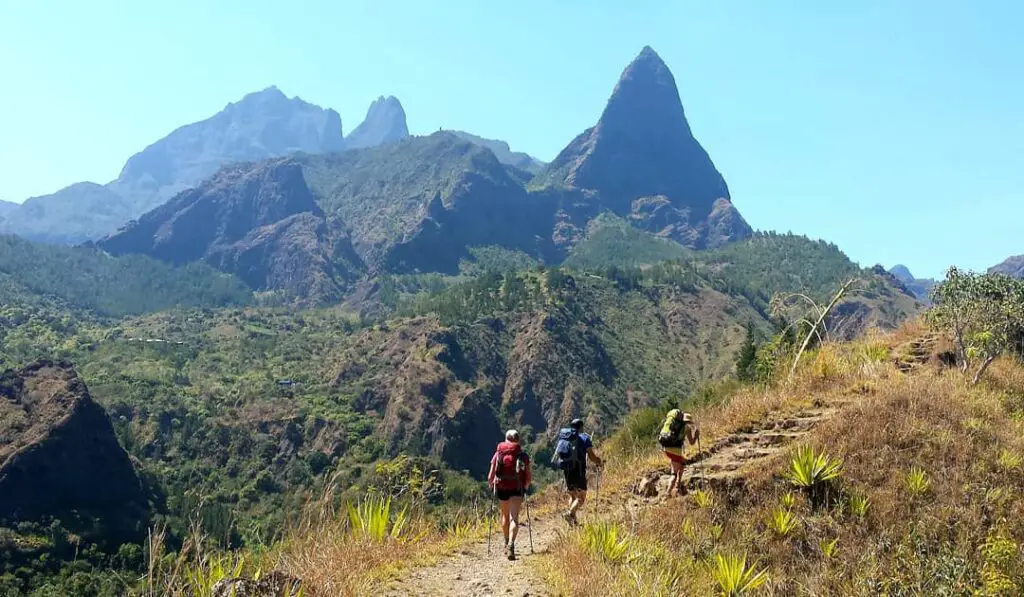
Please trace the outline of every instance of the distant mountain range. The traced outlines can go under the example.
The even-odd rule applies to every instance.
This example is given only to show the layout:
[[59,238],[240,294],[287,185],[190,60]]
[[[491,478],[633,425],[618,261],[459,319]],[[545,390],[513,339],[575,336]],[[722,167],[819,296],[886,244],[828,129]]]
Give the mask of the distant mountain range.
[[[196,186],[226,165],[278,157],[301,152],[315,154],[371,147],[409,137],[404,110],[396,97],[381,97],[372,103],[363,122],[345,138],[339,113],[285,95],[275,86],[247,95],[206,120],[183,126],[128,159],[117,179],[104,185],[91,182],[76,183],[49,195],[30,198],[20,205],[0,201],[0,231],[47,243],[75,244],[95,239],[114,232],[124,224],[161,205],[176,194]],[[502,143],[477,138],[482,145]],[[508,158],[519,162],[523,153]]]
[[[470,257],[470,247],[489,245],[520,252],[547,263],[559,263],[586,232],[592,219],[611,211],[638,228],[693,249],[711,248],[750,236],[752,231],[731,203],[725,181],[690,131],[671,72],[654,51],[647,47],[624,71],[599,121],[569,144],[552,164],[543,167],[529,156],[515,155],[504,144],[461,133],[444,133],[393,140],[405,127],[394,128],[403,112],[394,98],[378,99],[367,114],[368,129],[353,132],[362,141],[383,141],[378,146],[331,153],[309,152],[272,160],[231,166],[98,243],[112,254],[141,253],[177,264],[201,259],[223,271],[236,274],[257,290],[280,290],[315,303],[335,300],[364,273],[456,272],[461,261]],[[523,165],[539,172],[532,178]]]
[[921,279],[915,278],[909,269],[905,265],[899,264],[892,267],[889,272],[898,280],[918,299],[927,302],[930,300],[930,292],[937,282],[933,279]]
[[1009,258],[988,269],[989,273],[998,273],[1018,278],[1024,278],[1024,255],[1017,255]]

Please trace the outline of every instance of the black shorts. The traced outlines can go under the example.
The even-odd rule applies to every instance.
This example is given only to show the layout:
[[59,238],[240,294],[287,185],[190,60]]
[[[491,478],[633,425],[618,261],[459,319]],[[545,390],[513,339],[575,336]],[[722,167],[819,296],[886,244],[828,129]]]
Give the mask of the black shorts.
[[499,489],[495,489],[495,495],[499,501],[506,501],[514,497],[524,497],[524,491],[520,489],[506,490]]
[[575,467],[564,470],[564,477],[567,491],[588,491],[587,480],[586,469],[581,467]]

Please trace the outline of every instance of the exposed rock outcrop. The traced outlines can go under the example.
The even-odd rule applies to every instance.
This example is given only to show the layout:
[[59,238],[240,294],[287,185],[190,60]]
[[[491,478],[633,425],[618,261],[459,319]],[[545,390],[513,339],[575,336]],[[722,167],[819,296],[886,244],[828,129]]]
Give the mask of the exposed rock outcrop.
[[371,147],[402,139],[409,136],[404,109],[398,99],[393,96],[382,96],[370,104],[365,120],[345,138],[346,148],[351,149],[357,149]]
[[148,525],[149,507],[144,487],[128,455],[120,445],[104,409],[91,399],[87,389],[70,364],[63,362],[41,361],[18,371],[10,370],[0,375],[0,519],[10,523],[57,518],[69,529],[94,540],[104,540],[115,546],[123,541],[138,541],[144,537]]
[[600,207],[630,218],[634,225],[672,238],[690,247],[704,248],[747,237],[753,232],[731,203],[727,185],[704,149],[694,137],[687,122],[673,75],[658,55],[646,46],[636,59],[625,69],[597,124],[574,139],[534,181],[535,185],[553,184],[595,191]]
[[1017,278],[1024,278],[1024,255],[1018,255],[1007,259],[1000,263],[990,268],[987,272],[1002,274]]
[[184,192],[98,244],[112,254],[143,253],[171,263],[180,264],[202,259],[223,271],[237,275],[253,289],[285,290],[312,303],[338,299],[346,282],[355,276],[361,265],[339,221],[328,222],[305,182],[301,166],[286,157],[275,161],[227,167],[197,188]]

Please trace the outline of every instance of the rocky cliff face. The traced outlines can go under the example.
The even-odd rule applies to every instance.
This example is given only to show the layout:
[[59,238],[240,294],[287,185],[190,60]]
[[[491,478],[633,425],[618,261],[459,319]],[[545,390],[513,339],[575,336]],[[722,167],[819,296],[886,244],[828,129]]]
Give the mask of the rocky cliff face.
[[354,276],[361,266],[339,222],[329,223],[306,184],[300,165],[285,157],[269,162],[229,166],[197,188],[182,193],[110,237],[100,241],[99,246],[113,254],[143,253],[178,265],[202,259],[223,271],[237,275],[254,289],[284,290],[312,302],[337,299],[347,278]]
[[371,104],[363,122],[346,137],[345,142],[348,149],[357,149],[371,147],[405,138],[409,136],[404,109],[398,99],[393,96],[386,97],[381,96]]
[[1024,278],[1024,255],[1018,255],[1007,259],[999,264],[989,268],[988,272],[1001,274],[1011,276],[1017,278]]
[[25,521],[38,521],[52,516],[61,520],[68,529],[116,544],[120,541],[141,540],[146,532],[149,508],[145,491],[128,455],[119,444],[104,409],[92,400],[85,385],[67,362],[42,361],[18,371],[8,371],[0,375],[0,519],[9,524]]
[[630,218],[634,225],[671,238],[693,248],[713,247],[751,235],[751,229],[732,205],[725,181],[690,130],[672,73],[658,55],[646,46],[622,74],[597,124],[574,139],[535,180],[534,185],[560,185],[593,191],[600,207]]
[[114,231],[133,218],[137,218],[185,189],[192,188],[227,164],[283,156],[297,152],[318,153],[344,150],[341,119],[335,111],[310,104],[298,98],[288,98],[274,86],[248,95],[207,119],[181,127],[130,158],[116,180],[106,185],[78,183],[53,194],[27,200],[23,206],[12,211],[6,222],[0,222],[0,231],[43,242],[74,244],[99,238]]
[[344,148],[341,120],[337,112],[308,103],[298,98],[288,98],[274,86],[261,91],[249,94],[208,119],[182,127],[130,158],[116,181],[110,184],[112,189],[133,200],[133,217],[139,216],[181,191],[194,186],[217,171],[222,165],[285,155],[300,151],[314,153],[338,151]]

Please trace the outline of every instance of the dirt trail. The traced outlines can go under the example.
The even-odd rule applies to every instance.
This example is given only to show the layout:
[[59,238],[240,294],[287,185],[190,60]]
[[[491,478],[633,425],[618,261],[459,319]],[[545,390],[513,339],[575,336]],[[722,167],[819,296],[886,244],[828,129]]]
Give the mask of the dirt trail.
[[508,561],[503,551],[503,539],[500,526],[494,530],[489,558],[486,541],[469,546],[456,555],[445,560],[434,567],[414,570],[383,593],[387,597],[431,596],[475,596],[554,597],[555,593],[548,591],[544,583],[530,566],[530,561],[547,552],[560,531],[564,529],[565,523],[557,514],[533,515],[533,538],[534,554],[530,550],[529,531],[524,510],[522,517],[522,526],[516,543],[517,561]]
[[[533,518],[533,536],[535,555],[531,555],[525,515],[517,544],[518,560],[510,563],[503,555],[500,529],[496,530],[491,553],[488,558],[486,541],[471,545],[433,567],[414,570],[392,584],[383,594],[388,597],[433,596],[476,596],[555,597],[556,593],[548,588],[531,566],[531,561],[547,552],[557,537],[567,529],[565,523],[556,512]],[[712,486],[731,483],[742,478],[786,448],[788,444],[806,435],[819,423],[835,414],[841,405],[807,409],[791,415],[781,415],[760,426],[752,426],[719,440],[698,455],[689,457],[684,479],[690,488],[704,481]],[[643,474],[632,488],[632,494],[627,498],[627,507],[634,512],[665,500],[671,477],[667,463],[663,469]]]

